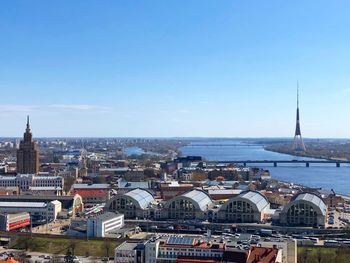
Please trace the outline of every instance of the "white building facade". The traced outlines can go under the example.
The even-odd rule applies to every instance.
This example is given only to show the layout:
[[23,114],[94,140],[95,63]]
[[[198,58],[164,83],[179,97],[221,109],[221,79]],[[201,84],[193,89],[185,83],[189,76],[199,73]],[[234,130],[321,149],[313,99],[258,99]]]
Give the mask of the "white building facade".
[[88,219],[87,224],[87,236],[92,237],[105,237],[107,233],[122,228],[124,225],[124,215],[122,214],[118,214],[110,212],[106,212],[106,213],[100,215],[96,217],[90,218]]
[[22,190],[27,190],[31,187],[48,187],[63,188],[64,182],[64,181],[63,177],[57,176],[38,176],[34,174],[18,174],[15,176],[0,176],[0,187],[18,187]]

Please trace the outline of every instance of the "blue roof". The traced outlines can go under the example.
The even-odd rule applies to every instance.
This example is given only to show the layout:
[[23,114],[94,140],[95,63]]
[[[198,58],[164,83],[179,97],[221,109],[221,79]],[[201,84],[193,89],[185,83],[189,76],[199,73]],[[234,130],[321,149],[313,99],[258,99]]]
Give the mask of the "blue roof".
[[120,181],[122,182],[118,182],[118,188],[124,188],[131,189],[140,188],[145,189],[149,189],[149,185],[148,182],[136,182]]
[[191,237],[183,237],[175,236],[171,236],[167,239],[166,243],[168,244],[177,245],[194,245],[195,241],[195,239]]
[[80,155],[80,151],[68,151],[63,154],[65,155]]

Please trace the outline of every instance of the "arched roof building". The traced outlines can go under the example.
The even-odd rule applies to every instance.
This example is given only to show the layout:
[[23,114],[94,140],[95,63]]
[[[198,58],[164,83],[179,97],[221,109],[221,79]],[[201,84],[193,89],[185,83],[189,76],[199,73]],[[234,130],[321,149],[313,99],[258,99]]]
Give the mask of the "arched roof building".
[[106,205],[106,209],[109,211],[116,211],[125,215],[125,218],[134,218],[139,217],[143,218],[148,212],[148,208],[151,203],[154,202],[154,198],[152,194],[148,191],[143,189],[135,189],[123,194],[118,194],[109,200]]
[[269,203],[266,197],[256,191],[245,191],[239,195],[232,198],[222,205],[218,212],[218,220],[224,222],[241,222],[243,223],[258,222],[262,221],[266,213],[266,210],[270,208]]
[[325,226],[326,220],[327,211],[327,207],[325,203],[318,195],[311,193],[299,193],[293,197],[291,201],[284,207],[280,215],[280,223],[284,225],[295,226]]
[[146,190],[140,189],[135,189],[133,190],[128,192],[123,195],[126,196],[134,200],[135,204],[137,207],[137,208],[145,210],[148,206],[150,203],[154,201],[154,198],[152,194]]
[[164,207],[168,218],[173,219],[199,219],[204,218],[204,216],[207,211],[213,204],[212,200],[208,194],[201,190],[195,189],[187,192],[179,196],[173,198],[166,203]]

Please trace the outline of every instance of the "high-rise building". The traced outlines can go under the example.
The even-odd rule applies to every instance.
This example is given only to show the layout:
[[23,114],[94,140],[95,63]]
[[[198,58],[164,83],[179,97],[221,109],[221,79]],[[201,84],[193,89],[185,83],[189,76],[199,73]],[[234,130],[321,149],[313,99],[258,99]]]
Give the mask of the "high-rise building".
[[25,131],[23,140],[21,140],[19,147],[17,151],[17,173],[22,174],[38,174],[39,172],[39,152],[38,152],[36,143],[33,140],[29,122],[29,115],[27,118],[27,122],[26,129]]

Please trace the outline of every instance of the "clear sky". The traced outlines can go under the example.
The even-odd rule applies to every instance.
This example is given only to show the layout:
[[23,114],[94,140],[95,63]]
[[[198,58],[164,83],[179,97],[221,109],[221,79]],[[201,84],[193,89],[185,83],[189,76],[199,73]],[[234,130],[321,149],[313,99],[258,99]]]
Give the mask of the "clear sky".
[[217,1],[165,0],[62,1],[30,1],[2,0],[0,4],[0,136],[21,136],[25,127],[26,115],[30,114],[34,136],[173,136],[282,137],[293,135],[295,127],[296,81],[300,82],[301,126],[304,137],[350,137],[350,1],[323,0],[255,1],[245,0]]

